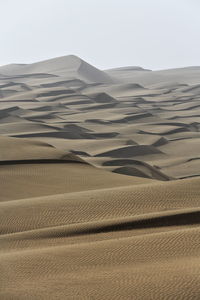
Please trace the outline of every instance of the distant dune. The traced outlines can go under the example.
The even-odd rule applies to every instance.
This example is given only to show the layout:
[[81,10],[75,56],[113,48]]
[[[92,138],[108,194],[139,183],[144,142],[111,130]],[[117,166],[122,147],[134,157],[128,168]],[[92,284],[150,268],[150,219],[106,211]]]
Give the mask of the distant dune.
[[200,253],[199,233],[200,208],[200,67],[153,71],[136,66],[125,67],[101,71],[74,55],[70,55],[31,64],[13,64],[0,67],[0,231],[0,299],[134,299],[138,300],[161,299],[199,299],[200,291],[199,281]]

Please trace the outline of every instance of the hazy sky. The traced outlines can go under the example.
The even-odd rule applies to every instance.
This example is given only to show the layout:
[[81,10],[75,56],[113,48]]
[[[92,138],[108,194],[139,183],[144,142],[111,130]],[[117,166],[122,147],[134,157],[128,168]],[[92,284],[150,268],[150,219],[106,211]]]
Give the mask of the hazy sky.
[[156,69],[200,65],[200,0],[0,0],[0,65],[11,63],[28,63],[64,55],[74,54],[101,69],[122,66],[137,65],[152,69]]

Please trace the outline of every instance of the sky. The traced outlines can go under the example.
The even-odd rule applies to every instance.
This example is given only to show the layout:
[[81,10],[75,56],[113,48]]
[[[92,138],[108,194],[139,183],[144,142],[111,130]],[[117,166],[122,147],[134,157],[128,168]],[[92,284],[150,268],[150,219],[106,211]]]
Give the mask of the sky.
[[100,69],[106,69],[123,66],[139,66],[155,70],[189,66],[200,66],[200,0],[0,0],[0,65],[12,63],[30,63],[60,56],[72,54],[76,55]]

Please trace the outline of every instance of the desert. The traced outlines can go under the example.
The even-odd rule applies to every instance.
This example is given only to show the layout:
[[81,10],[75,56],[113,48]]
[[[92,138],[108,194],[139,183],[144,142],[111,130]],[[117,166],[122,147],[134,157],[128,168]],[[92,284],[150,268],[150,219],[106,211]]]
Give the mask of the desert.
[[0,233],[0,299],[7,299],[153,299],[199,299],[200,289],[199,279],[200,255],[199,233],[200,209],[200,67],[189,67],[155,71],[135,66],[101,70],[74,55],[68,55],[29,64],[11,64],[0,67]]

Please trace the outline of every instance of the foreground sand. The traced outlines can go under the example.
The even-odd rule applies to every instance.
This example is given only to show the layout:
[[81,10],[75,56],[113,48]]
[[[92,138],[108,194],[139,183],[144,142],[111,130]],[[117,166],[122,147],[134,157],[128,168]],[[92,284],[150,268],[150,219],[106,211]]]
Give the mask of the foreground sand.
[[0,68],[1,79],[0,138],[0,276],[0,299],[181,299],[199,299],[200,289],[200,246],[199,239],[200,205],[199,138],[198,69],[165,71],[157,75],[150,71],[137,69],[117,69],[104,72],[96,69],[75,57],[68,57],[30,65],[5,66]]

